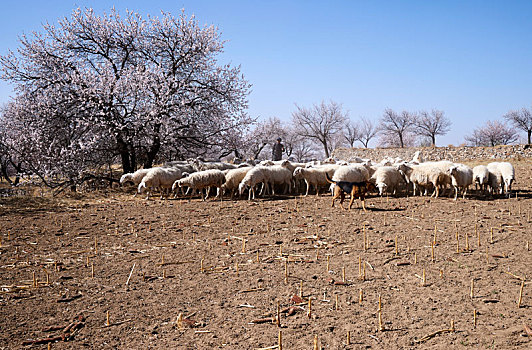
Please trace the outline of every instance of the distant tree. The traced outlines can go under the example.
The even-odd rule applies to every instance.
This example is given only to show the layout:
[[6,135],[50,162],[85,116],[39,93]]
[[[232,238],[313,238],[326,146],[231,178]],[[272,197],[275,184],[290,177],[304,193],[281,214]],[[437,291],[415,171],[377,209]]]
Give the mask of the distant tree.
[[503,122],[497,121],[488,121],[482,126],[475,129],[472,134],[465,137],[467,143],[472,146],[488,146],[505,145],[513,143],[518,139],[517,131]]
[[411,133],[414,128],[416,120],[416,116],[408,111],[403,111],[399,114],[389,108],[385,110],[383,115],[380,120],[381,143],[384,143],[390,145],[396,145],[402,148],[408,143],[404,142],[414,137]]
[[255,159],[259,159],[261,154],[264,150],[268,150],[278,137],[282,138],[288,152],[289,147],[286,143],[290,132],[289,128],[277,117],[271,117],[265,120],[257,122],[254,125],[247,134],[243,136],[243,152],[247,158]]
[[508,121],[516,128],[525,131],[527,135],[528,144],[531,145],[532,127],[532,109],[522,108],[521,110],[515,111],[510,111],[503,117]]
[[439,110],[433,109],[430,113],[426,111],[421,111],[417,117],[415,123],[415,127],[417,132],[422,136],[424,136],[430,139],[433,146],[437,145],[436,144],[436,136],[440,135],[444,135],[450,130],[451,122],[444,114],[444,112]]
[[294,134],[294,139],[291,140],[291,156],[298,162],[303,162],[315,158],[317,154],[315,145],[308,139]]
[[362,143],[365,148],[368,148],[368,145],[371,140],[378,135],[379,131],[378,127],[370,120],[364,117],[360,117],[360,123],[358,123],[359,128],[358,132],[358,136],[357,140]]
[[353,148],[355,143],[359,138],[359,124],[351,120],[349,120],[345,126],[345,130],[342,136],[347,144],[350,148]]
[[344,130],[348,120],[347,113],[343,111],[341,104],[332,101],[328,103],[322,102],[309,108],[300,107],[296,105],[297,110],[292,115],[292,125],[297,135],[308,138],[322,147],[326,158],[330,156],[336,139]]

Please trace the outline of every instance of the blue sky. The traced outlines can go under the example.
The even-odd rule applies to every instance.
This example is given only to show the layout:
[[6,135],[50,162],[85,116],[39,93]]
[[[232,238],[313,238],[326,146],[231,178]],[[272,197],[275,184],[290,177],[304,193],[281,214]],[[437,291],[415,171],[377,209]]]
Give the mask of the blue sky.
[[[461,144],[465,135],[487,120],[500,119],[508,110],[532,106],[532,1],[243,1],[229,0],[219,1],[185,0],[165,1],[76,1],[4,1],[0,6],[0,54],[16,48],[19,34],[40,30],[42,23],[70,15],[75,7],[92,7],[99,12],[115,7],[121,11],[128,9],[151,15],[166,11],[177,15],[183,7],[188,15],[194,13],[199,22],[218,26],[227,43],[220,61],[240,65],[245,76],[253,85],[253,91],[249,98],[249,115],[264,118],[275,116],[288,121],[296,105],[308,106],[326,99],[342,103],[353,119],[363,116],[377,121],[386,108],[413,111],[436,108],[444,111],[453,123],[449,134],[436,140],[438,145]],[[12,92],[10,86],[0,81],[0,103],[7,102]]]

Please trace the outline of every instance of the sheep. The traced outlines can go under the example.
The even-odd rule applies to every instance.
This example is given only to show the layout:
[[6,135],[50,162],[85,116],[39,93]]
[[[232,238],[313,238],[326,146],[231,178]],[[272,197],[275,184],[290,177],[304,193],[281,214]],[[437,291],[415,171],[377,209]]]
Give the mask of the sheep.
[[419,164],[424,162],[423,155],[422,157],[421,150],[420,152],[419,150],[415,152],[412,161],[412,163]]
[[151,169],[140,169],[132,173],[127,173],[123,175],[120,179],[120,185],[122,185],[127,182],[132,182],[137,187],[145,176]]
[[[441,161],[437,162],[428,162],[417,165],[413,165],[408,167],[409,168],[406,173],[410,182],[414,184],[413,192],[415,196],[417,187],[425,188],[425,196],[429,187],[434,187],[435,191],[433,192],[432,197],[439,197],[440,188],[445,186],[451,183],[451,178],[447,171],[454,163],[447,161]],[[421,196],[421,189],[420,194]]]
[[[278,165],[268,166],[263,168],[267,181],[270,185],[272,189],[272,195],[275,195],[275,185],[288,185],[288,192],[290,192],[292,187],[292,172],[285,167]],[[285,186],[285,193],[287,192]]]
[[515,172],[514,168],[512,164],[508,162],[501,162],[498,164],[498,168],[501,173],[503,179],[504,187],[504,191],[507,196],[510,197],[511,193],[511,188],[512,184],[515,180]]
[[316,189],[316,196],[320,195],[319,194],[319,187],[327,185],[327,180],[325,174],[328,174],[331,178],[338,167],[331,164],[330,166],[324,166],[307,168],[299,167],[295,168],[292,176],[296,179],[303,179],[306,184],[306,191],[305,196],[308,196],[309,189],[312,184]]
[[367,169],[363,165],[357,164],[353,164],[346,166],[340,166],[335,172],[332,179],[334,181],[360,182],[367,181],[369,180],[369,173]]
[[161,199],[163,199],[165,191],[171,189],[172,185],[177,179],[181,178],[182,173],[180,169],[176,168],[158,168],[151,168],[146,175],[142,180],[138,186],[138,193],[141,194],[147,190],[147,195],[146,199],[149,199],[150,193],[150,189],[154,188],[158,188],[161,192]]
[[233,164],[221,162],[204,162],[199,159],[195,158],[197,159],[189,160],[190,165],[194,168],[195,171],[201,171],[213,169],[222,170],[233,169],[237,168],[237,166]]
[[498,167],[499,162],[492,162],[487,165],[487,167],[489,174],[488,181],[488,185],[490,188],[490,192],[493,194],[498,191],[502,192],[502,185],[504,182],[501,171]]
[[[187,186],[193,190],[200,190],[201,192],[202,200],[204,201],[208,199],[210,187],[217,187],[219,193],[219,189],[225,181],[225,175],[222,170],[215,169],[211,169],[193,173],[186,177],[178,180],[174,182],[172,186],[172,190],[175,191],[178,187],[182,187]],[[207,193],[205,197],[203,195],[203,189],[207,187]],[[190,202],[192,194],[189,199]]]
[[475,187],[479,185],[481,192],[484,193],[488,185],[489,177],[489,173],[488,168],[484,165],[478,165],[473,168],[473,182],[475,183]]
[[238,187],[241,182],[244,178],[248,171],[253,168],[248,166],[249,167],[245,167],[234,169],[225,170],[225,183],[221,187],[221,193],[217,195],[223,195],[224,190],[231,190],[231,201],[233,198],[234,192]]
[[292,174],[296,168],[299,167],[306,167],[307,164],[305,163],[291,162],[288,160],[282,160],[279,165],[288,169]]
[[395,195],[398,187],[404,180],[401,171],[392,166],[381,166],[376,169],[374,173],[370,179],[370,181],[374,182],[379,190],[379,194],[381,197],[386,190],[391,192]]
[[249,199],[250,201],[252,196],[255,200],[255,186],[260,183],[264,183],[264,186],[267,186],[268,182],[268,179],[264,170],[267,168],[259,165],[249,170],[238,186],[240,196],[247,187],[249,187],[248,201]]
[[467,192],[467,188],[472,184],[473,180],[473,172],[470,167],[463,164],[455,164],[449,168],[449,172],[451,177],[452,184],[455,190],[455,194],[454,198],[455,202],[457,199],[459,188],[463,191],[463,198],[464,200]]

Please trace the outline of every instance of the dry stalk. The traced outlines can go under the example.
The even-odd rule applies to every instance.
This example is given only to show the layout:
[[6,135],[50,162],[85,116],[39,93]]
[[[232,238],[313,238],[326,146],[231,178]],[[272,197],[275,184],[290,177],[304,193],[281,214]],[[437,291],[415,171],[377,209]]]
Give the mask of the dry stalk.
[[285,284],[289,283],[288,282],[288,274],[289,276],[288,267],[288,260],[286,260],[285,263]]
[[319,350],[318,345],[318,335],[314,335],[314,350]]
[[95,273],[94,272],[94,263],[91,263],[91,278],[94,278]]
[[474,309],[473,318],[473,325],[475,329],[477,325],[477,311],[478,310]]
[[110,326],[111,325],[110,322],[109,312],[107,309],[106,314],[106,326]]
[[365,252],[367,249],[367,240],[365,224],[363,226],[363,247]]
[[477,242],[479,248],[481,246],[480,231],[478,229],[478,225],[479,224],[475,223],[475,231],[477,238]]
[[331,256],[327,255],[327,262],[326,267],[328,273],[330,270],[330,257]]
[[244,238],[242,241],[242,254],[245,254],[246,252],[246,241]]
[[339,303],[338,294],[335,294],[335,311],[338,311],[339,309]]
[[307,317],[310,318],[312,317],[312,297],[309,297],[308,302],[308,304]]
[[281,350],[282,350],[282,332],[283,331],[279,330],[278,337],[278,349]]
[[399,255],[398,248],[398,238],[396,234],[395,236],[395,255]]
[[518,301],[519,302],[517,304],[519,309],[521,307],[523,292],[524,287],[525,283],[525,280],[523,279],[521,284],[520,289]]
[[474,297],[474,279],[471,279],[470,294],[470,298],[473,299]]
[[382,320],[382,312],[380,309],[378,312],[378,319],[379,327],[379,331],[383,331],[385,330]]
[[347,331],[347,336],[346,345],[350,345],[351,344],[350,331]]
[[280,303],[278,300],[277,302],[276,319],[275,319],[277,327],[281,327],[280,318]]
[[129,285],[129,282],[131,278],[133,271],[136,265],[136,263],[134,263],[131,270],[127,280],[126,282],[126,286]]
[[343,283],[346,283],[346,280],[345,267],[342,267],[342,279]]
[[435,244],[433,241],[431,244],[431,261],[434,262],[435,262],[435,254],[434,250]]

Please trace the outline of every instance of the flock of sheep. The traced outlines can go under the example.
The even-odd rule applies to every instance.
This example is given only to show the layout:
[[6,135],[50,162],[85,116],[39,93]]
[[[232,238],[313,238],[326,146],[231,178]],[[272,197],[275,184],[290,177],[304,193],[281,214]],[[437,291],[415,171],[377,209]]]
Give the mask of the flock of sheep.
[[473,183],[481,195],[510,194],[512,184],[515,179],[515,170],[510,162],[494,162],[472,168],[466,165],[449,161],[436,161],[424,162],[418,151],[410,162],[397,158],[386,158],[377,163],[367,159],[357,159],[353,162],[337,161],[331,158],[321,162],[299,163],[286,160],[278,161],[263,161],[256,165],[247,163],[237,165],[223,162],[205,162],[198,159],[170,162],[161,167],[140,170],[122,176],[120,183],[131,182],[137,186],[137,194],[146,193],[148,199],[154,190],[159,190],[162,198],[172,192],[177,196],[179,192],[185,196],[185,187],[192,195],[199,190],[203,200],[207,199],[211,188],[216,188],[216,198],[221,197],[229,191],[232,200],[236,190],[241,196],[248,190],[248,199],[255,198],[260,185],[260,195],[275,194],[276,188],[284,193],[303,193],[302,185],[306,183],[305,197],[313,187],[317,196],[321,188],[331,185],[326,181],[326,173],[335,181],[361,182],[368,181],[375,183],[380,195],[387,193],[397,195],[409,193],[427,195],[432,192],[432,196],[438,197],[442,191],[448,188],[453,188],[455,201],[461,191],[464,199],[469,188]]

